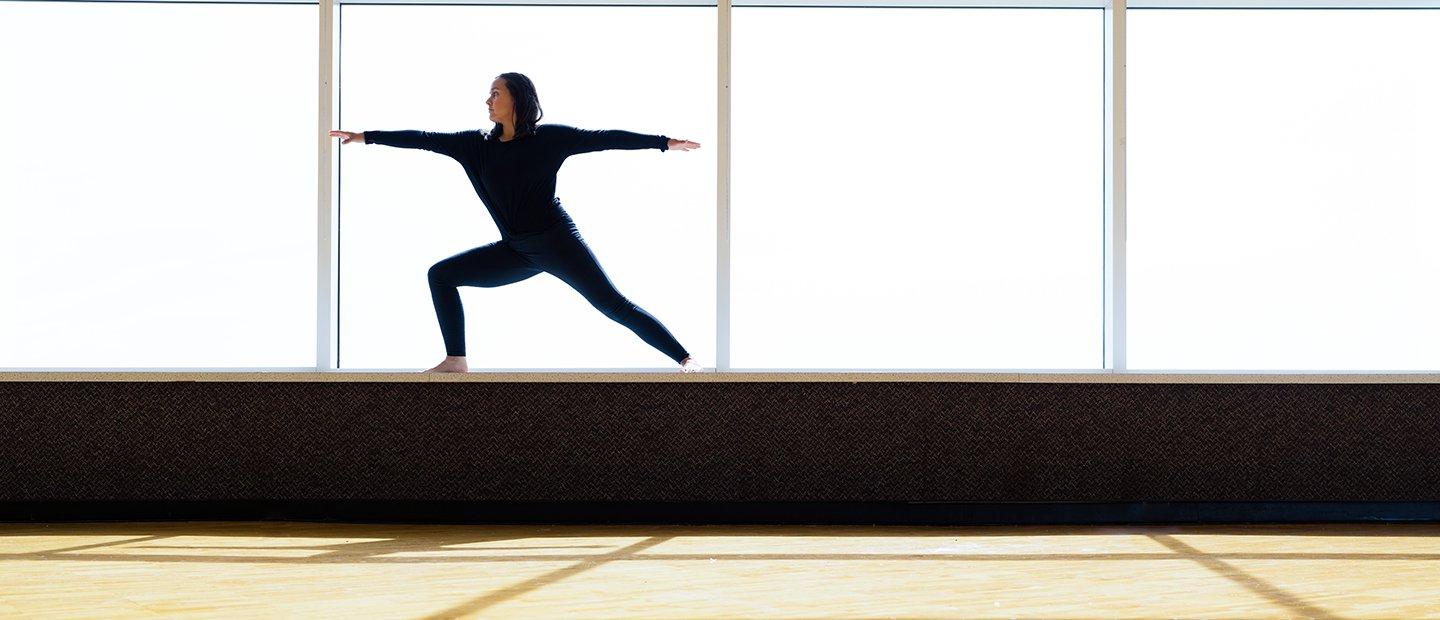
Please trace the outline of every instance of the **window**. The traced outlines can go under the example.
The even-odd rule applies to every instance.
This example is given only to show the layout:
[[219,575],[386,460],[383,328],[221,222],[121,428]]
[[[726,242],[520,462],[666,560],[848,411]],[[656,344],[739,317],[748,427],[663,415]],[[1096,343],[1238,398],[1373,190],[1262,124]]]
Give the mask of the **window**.
[[1440,368],[1440,292],[1434,285],[1440,274],[1440,118],[1440,58],[1433,52],[1440,12],[1405,10],[1145,10],[1128,12],[1128,201],[1130,367],[1135,369],[1306,370],[1410,370]]
[[316,8],[312,5],[255,5],[128,3],[4,2],[0,4],[0,80],[8,94],[0,102],[0,310],[0,365],[19,368],[314,367],[316,332]]
[[[693,151],[613,150],[574,155],[560,168],[556,193],[617,289],[664,324],[697,359],[715,359],[715,38],[713,7],[345,6],[342,12],[342,125],[350,131],[417,129],[439,131],[491,128],[485,103],[492,80],[503,72],[523,72],[536,84],[545,123],[562,123],[586,129],[618,129],[696,141],[702,148]],[[346,145],[341,152],[341,200],[340,361],[343,369],[430,367],[446,354],[426,279],[429,266],[451,255],[498,240],[500,234],[457,161],[432,152],[375,145]],[[545,273],[498,288],[460,287],[467,340],[467,362],[471,369],[639,368],[674,367],[674,362],[601,313],[555,276]],[[660,40],[665,33],[687,33],[684,39]]]
[[[1100,368],[1103,364],[1103,12],[1099,10],[887,9],[742,7],[734,9],[732,235],[733,272],[732,331],[734,368],[881,369]],[[793,45],[797,32],[804,32],[805,46]]]

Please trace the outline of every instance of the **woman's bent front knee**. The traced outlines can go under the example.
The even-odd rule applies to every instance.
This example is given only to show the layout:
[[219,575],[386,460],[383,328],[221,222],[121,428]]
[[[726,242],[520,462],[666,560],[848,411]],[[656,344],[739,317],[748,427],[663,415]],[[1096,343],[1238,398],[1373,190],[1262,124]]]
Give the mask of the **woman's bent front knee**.
[[444,261],[440,261],[431,266],[427,272],[427,278],[430,284],[443,286],[451,283],[452,274],[453,272]]

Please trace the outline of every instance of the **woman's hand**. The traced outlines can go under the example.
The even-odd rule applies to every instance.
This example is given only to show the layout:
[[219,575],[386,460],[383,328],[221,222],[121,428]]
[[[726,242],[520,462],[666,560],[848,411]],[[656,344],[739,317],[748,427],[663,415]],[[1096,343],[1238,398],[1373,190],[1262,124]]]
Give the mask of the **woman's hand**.
[[669,150],[677,150],[686,151],[696,149],[700,147],[700,144],[692,141],[671,138],[668,139],[667,148]]
[[364,135],[363,132],[350,132],[335,130],[333,130],[328,134],[332,137],[342,137],[341,144],[347,144],[353,141],[363,144],[365,143]]

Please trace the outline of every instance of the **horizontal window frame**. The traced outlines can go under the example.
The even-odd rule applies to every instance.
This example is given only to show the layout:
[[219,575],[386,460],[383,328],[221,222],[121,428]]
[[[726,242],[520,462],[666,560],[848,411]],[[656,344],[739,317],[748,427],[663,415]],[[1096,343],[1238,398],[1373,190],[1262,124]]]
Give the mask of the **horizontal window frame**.
[[[1336,9],[1359,10],[1408,9],[1420,10],[1440,9],[1440,0],[1138,0],[1132,3],[1111,3],[1100,0],[896,0],[892,2],[840,2],[832,0],[745,0],[738,3],[729,3],[729,7],[825,8],[937,8],[956,9],[979,8],[1016,8],[1061,9],[1065,8],[1108,9],[1119,7],[1126,9]],[[721,8],[715,1],[629,0],[621,2],[613,0],[532,0],[521,2],[472,0],[466,1],[444,0],[341,0],[324,3],[332,5],[382,5],[493,6],[630,6],[675,7],[691,6]],[[0,2],[90,2],[148,4],[240,4],[253,5],[280,4],[321,5],[315,0],[0,0]]]

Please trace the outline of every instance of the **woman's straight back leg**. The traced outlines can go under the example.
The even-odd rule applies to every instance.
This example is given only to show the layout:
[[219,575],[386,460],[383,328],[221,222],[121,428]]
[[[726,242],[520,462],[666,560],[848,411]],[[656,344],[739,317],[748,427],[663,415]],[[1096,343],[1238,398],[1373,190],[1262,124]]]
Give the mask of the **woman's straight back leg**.
[[572,229],[549,238],[546,250],[537,261],[538,265],[576,290],[594,307],[613,320],[627,327],[648,344],[670,357],[678,364],[688,356],[688,352],[656,318],[620,293],[601,267],[593,253],[578,233]]

